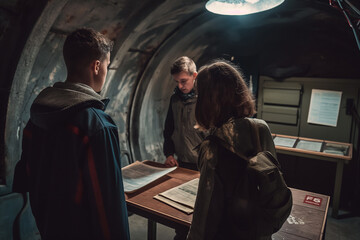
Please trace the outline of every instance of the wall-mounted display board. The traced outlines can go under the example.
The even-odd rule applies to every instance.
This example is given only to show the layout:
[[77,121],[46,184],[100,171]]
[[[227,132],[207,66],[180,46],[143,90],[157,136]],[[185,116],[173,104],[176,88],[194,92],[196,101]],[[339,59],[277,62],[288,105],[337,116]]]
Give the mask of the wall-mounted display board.
[[272,134],[276,150],[278,153],[297,156],[319,160],[329,161],[330,162],[337,162],[336,171],[334,191],[333,200],[333,208],[332,217],[338,217],[339,203],[341,190],[342,178],[344,163],[348,163],[352,159],[353,145],[349,143],[338,142],[322,140],[318,139],[306,138],[284,135]]
[[347,112],[347,103],[352,100],[354,105],[358,107],[358,112],[360,112],[359,96],[360,88],[360,79],[322,78],[316,78],[294,77],[282,79],[276,79],[265,76],[260,76],[257,103],[257,117],[265,120],[273,133],[280,134],[320,139],[324,139],[341,142],[351,142],[350,138],[354,135],[354,122],[351,113]]

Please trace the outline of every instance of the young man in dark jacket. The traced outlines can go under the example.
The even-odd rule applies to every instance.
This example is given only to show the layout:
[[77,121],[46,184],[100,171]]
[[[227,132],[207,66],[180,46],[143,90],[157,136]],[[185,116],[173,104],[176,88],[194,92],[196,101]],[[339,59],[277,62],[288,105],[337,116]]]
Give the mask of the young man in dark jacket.
[[[165,123],[164,134],[164,143],[163,150],[166,157],[165,164],[169,166],[178,166],[187,168],[197,170],[197,152],[194,148],[200,144],[204,138],[204,134],[195,129],[196,122],[195,115],[195,109],[197,96],[194,85],[197,74],[196,70],[196,66],[193,60],[185,56],[175,59],[170,71],[173,78],[177,85],[171,98]],[[176,153],[177,159],[174,156]]]
[[64,44],[63,53],[68,73],[66,82],[58,82],[42,91],[34,101],[31,107],[30,119],[23,132],[22,157],[16,167],[13,187],[15,192],[29,192],[31,207],[42,239],[129,239],[129,230],[120,163],[120,152],[117,128],[111,117],[104,112],[108,101],[99,95],[105,81],[110,60],[110,52],[112,48],[112,42],[103,35],[91,29],[82,28],[75,31],[68,36]]

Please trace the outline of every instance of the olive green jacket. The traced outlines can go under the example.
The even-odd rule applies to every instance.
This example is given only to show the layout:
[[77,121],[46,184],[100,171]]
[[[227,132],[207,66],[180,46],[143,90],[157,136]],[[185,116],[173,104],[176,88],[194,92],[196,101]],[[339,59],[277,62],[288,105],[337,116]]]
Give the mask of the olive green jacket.
[[[232,209],[228,208],[228,202],[231,198],[235,190],[241,169],[246,167],[246,161],[237,157],[232,153],[239,153],[250,157],[256,155],[256,147],[252,128],[249,121],[254,121],[258,128],[261,146],[263,151],[269,151],[276,157],[275,147],[273,141],[269,128],[265,121],[258,119],[238,118],[240,119],[231,119],[219,128],[214,130],[213,135],[225,141],[228,145],[228,151],[224,151],[224,148],[219,148],[217,144],[206,139],[200,146],[198,165],[200,172],[200,177],[199,186],[194,211],[192,224],[187,239],[191,240],[232,239],[256,239],[251,231],[251,224],[247,217],[249,213],[244,213],[244,224],[241,226],[234,226],[232,219],[231,221]],[[272,236],[268,237],[259,239],[267,239]]]
[[194,128],[196,124],[195,114],[195,110],[197,97],[195,96],[186,100],[182,100],[176,93],[171,96],[168,112],[165,122],[164,135],[164,155],[167,157],[176,154],[178,160],[183,162],[197,164],[198,154],[195,148],[204,140],[205,134],[199,131]]

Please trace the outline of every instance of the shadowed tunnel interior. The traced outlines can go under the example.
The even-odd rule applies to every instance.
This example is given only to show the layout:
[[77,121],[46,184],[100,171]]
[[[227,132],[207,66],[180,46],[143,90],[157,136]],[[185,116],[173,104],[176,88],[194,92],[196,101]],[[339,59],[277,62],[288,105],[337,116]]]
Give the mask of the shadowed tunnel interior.
[[[277,8],[267,11],[246,16],[223,16],[207,12],[204,6],[206,1],[200,0],[145,0],[141,1],[125,0],[83,0],[39,1],[12,0],[0,2],[0,45],[2,56],[0,68],[0,113],[0,172],[0,206],[10,214],[9,229],[23,204],[24,198],[11,192],[14,167],[20,158],[22,131],[29,118],[30,105],[40,91],[47,86],[66,79],[66,70],[62,57],[62,47],[67,34],[80,27],[91,27],[105,34],[115,43],[106,83],[101,95],[111,98],[106,112],[113,118],[119,128],[120,146],[123,154],[122,165],[126,165],[136,160],[151,159],[162,163],[165,159],[162,153],[163,136],[162,131],[170,97],[175,84],[170,75],[170,66],[177,57],[186,55],[194,59],[198,67],[215,58],[222,58],[233,61],[241,67],[248,79],[252,78],[255,97],[258,92],[256,88],[260,76],[268,76],[280,82],[289,77],[360,79],[360,53],[352,31],[342,12],[330,6],[328,0],[287,0]],[[2,231],[0,235],[1,239],[10,239],[11,231]],[[31,226],[19,226],[29,228],[23,232],[30,233]]]

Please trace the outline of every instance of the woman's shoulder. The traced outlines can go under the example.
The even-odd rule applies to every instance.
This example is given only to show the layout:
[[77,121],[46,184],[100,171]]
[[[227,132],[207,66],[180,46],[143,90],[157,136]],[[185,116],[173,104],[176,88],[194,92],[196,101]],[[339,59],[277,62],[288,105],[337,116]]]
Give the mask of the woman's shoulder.
[[244,118],[250,121],[252,121],[257,124],[259,125],[263,125],[267,126],[267,122],[266,124],[265,120],[256,118]]
[[256,125],[260,132],[269,131],[270,131],[268,124],[263,120],[262,119],[252,118],[244,117],[246,118],[240,118],[234,119],[234,125],[239,129],[248,129],[252,123],[255,125]]
[[251,121],[256,124],[256,125],[259,129],[261,131],[265,131],[263,130],[269,131],[269,127],[267,123],[263,119],[251,118],[245,118],[249,120],[247,121]]

